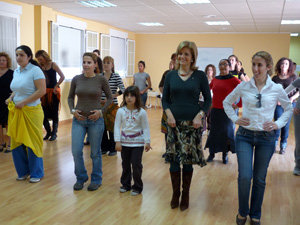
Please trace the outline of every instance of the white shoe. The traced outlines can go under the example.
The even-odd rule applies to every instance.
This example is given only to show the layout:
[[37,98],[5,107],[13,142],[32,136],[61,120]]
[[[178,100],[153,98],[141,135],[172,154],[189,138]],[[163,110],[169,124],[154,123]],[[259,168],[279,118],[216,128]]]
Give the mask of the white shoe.
[[135,190],[132,190],[131,192],[131,196],[136,196],[142,193]]
[[18,181],[22,181],[26,180],[29,175],[30,174],[27,174],[21,177],[17,177],[16,180]]
[[40,182],[41,179],[39,178],[30,178],[29,182],[32,183],[36,183]]

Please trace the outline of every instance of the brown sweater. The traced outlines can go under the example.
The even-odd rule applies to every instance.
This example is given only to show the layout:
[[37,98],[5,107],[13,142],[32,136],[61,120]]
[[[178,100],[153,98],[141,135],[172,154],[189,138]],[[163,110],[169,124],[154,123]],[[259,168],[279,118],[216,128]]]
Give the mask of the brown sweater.
[[[77,103],[75,109],[80,110],[82,115],[86,116],[90,115],[92,110],[97,110],[101,109],[105,111],[107,107],[111,104],[112,100],[112,96],[109,85],[108,81],[106,80],[104,76],[97,75],[94,77],[87,78],[83,74],[75,76],[72,80],[68,98],[68,102],[70,110],[74,109],[74,99],[77,94]],[[100,102],[102,94],[102,90],[106,94],[107,100],[105,104],[102,109]]]

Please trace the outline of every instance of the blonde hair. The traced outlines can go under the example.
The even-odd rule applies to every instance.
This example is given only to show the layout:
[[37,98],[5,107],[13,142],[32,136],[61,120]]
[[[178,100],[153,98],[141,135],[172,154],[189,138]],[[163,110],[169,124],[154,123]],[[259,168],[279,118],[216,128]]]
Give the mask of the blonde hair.
[[272,74],[273,68],[273,61],[272,57],[268,52],[264,51],[260,51],[256,53],[255,53],[252,58],[252,60],[256,57],[260,57],[264,59],[268,68],[269,67],[271,68],[267,71],[267,75],[268,73],[271,77]]
[[11,59],[8,54],[4,52],[0,52],[0,57],[5,57],[7,61],[7,68],[10,69],[12,65],[12,63]]
[[104,63],[107,61],[112,63],[113,67],[112,68],[112,72],[115,73],[115,69],[114,66],[115,68],[114,61],[113,57],[109,56],[105,56],[103,60],[103,64]]
[[[190,66],[191,71],[192,70],[196,70],[199,68],[197,67],[196,66],[196,62],[198,54],[197,47],[195,43],[190,41],[182,41],[178,46],[176,51],[176,55],[178,56],[180,52],[183,48],[187,48],[190,49],[192,56],[192,62]],[[175,68],[176,70],[179,69],[179,62],[176,60]]]
[[46,51],[42,50],[38,50],[35,54],[35,58],[37,58],[41,56],[45,59],[46,63],[48,63],[52,61],[49,55]]

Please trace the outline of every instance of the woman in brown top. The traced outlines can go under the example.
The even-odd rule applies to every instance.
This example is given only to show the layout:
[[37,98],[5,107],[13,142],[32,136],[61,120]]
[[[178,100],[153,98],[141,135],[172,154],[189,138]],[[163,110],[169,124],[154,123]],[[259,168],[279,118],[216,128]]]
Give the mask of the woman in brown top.
[[[112,95],[110,90],[108,81],[104,77],[94,73],[97,61],[97,56],[92,53],[84,53],[83,58],[83,74],[75,76],[72,80],[68,100],[69,107],[72,114],[74,115],[72,125],[72,151],[75,167],[75,173],[77,180],[73,187],[74,190],[79,190],[83,189],[84,184],[88,179],[88,175],[84,165],[83,152],[84,138],[87,133],[88,135],[91,148],[91,156],[93,164],[93,168],[91,176],[91,182],[87,189],[91,191],[97,190],[102,184],[102,165],[101,144],[104,127],[104,121],[102,111],[106,109],[108,105],[110,105],[112,101]],[[102,109],[100,102],[103,90],[107,98],[107,100]],[[76,94],[77,96],[78,102],[74,108],[74,99]]]

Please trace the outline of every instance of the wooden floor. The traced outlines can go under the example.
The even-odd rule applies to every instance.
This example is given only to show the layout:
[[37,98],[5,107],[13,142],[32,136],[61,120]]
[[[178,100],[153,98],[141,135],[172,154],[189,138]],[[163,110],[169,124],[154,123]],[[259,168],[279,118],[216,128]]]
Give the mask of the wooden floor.
[[[216,160],[203,168],[195,166],[190,195],[190,208],[182,213],[179,209],[170,209],[169,203],[171,196],[171,187],[168,169],[169,165],[165,163],[161,156],[164,151],[164,137],[160,130],[161,109],[148,109],[153,150],[144,154],[143,161],[144,169],[143,174],[144,190],[142,195],[132,197],[129,193],[119,194],[121,163],[120,153],[115,157],[103,156],[103,184],[96,192],[88,192],[86,185],[82,191],[74,192],[72,188],[75,180],[73,159],[71,153],[71,123],[66,123],[59,126],[58,139],[54,142],[45,142],[44,149],[44,157],[45,177],[40,183],[32,184],[27,181],[17,182],[11,154],[0,153],[0,225],[15,224],[49,224],[53,225],[72,224],[113,225],[111,224],[139,225],[152,224],[157,225],[161,224],[210,225],[234,225],[238,207],[237,190],[237,164],[235,155],[230,155],[229,165],[222,164],[220,154]],[[265,225],[300,225],[300,178],[292,175],[294,160],[293,154],[294,146],[294,134],[291,132],[286,155],[274,154],[269,169],[261,222]],[[84,151],[86,166],[89,173],[91,172],[90,148],[85,146]],[[205,156],[209,155],[205,150]]]

